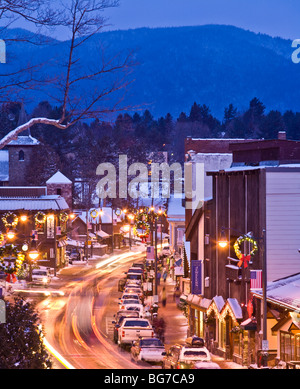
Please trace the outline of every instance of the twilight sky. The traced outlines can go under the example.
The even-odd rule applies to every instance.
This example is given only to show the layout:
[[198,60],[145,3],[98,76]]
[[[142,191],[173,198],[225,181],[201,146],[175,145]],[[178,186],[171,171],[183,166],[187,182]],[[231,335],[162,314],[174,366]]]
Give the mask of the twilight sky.
[[265,33],[272,36],[278,36],[291,39],[300,38],[300,24],[299,20],[300,10],[300,0],[120,0],[120,7],[108,10],[106,14],[110,17],[111,29],[124,29],[142,27],[157,27],[198,25],[209,24],[229,24],[256,32]]
[[[300,38],[300,24],[299,20],[300,10],[300,0],[120,0],[120,7],[105,10],[105,16],[109,17],[109,22],[111,26],[107,28],[112,30],[117,29],[126,29],[142,27],[155,27],[186,26],[210,24],[221,24],[232,25],[256,32],[264,33],[273,36],[279,36],[283,38],[293,39]],[[60,40],[68,39],[63,30],[58,30],[56,33],[51,35]],[[52,4],[58,3],[62,0],[52,0]],[[24,24],[17,25],[26,28]]]

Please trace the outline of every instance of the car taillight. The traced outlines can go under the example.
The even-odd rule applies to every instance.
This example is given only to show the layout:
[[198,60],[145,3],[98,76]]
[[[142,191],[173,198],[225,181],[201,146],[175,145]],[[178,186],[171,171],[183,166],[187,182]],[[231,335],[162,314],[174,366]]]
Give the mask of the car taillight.
[[181,367],[179,362],[178,361],[176,369],[180,369]]
[[154,332],[152,330],[152,334],[151,337],[154,337]]
[[123,329],[122,333],[122,337],[125,337],[125,331]]

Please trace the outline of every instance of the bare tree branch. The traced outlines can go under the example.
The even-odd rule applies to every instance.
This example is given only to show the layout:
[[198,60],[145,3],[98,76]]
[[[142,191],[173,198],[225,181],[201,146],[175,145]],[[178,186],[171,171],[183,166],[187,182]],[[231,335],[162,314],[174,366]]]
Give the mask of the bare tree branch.
[[[67,55],[62,55],[57,59],[65,69],[63,73],[56,75],[54,85],[58,92],[54,97],[61,104],[61,117],[57,120],[45,118],[33,118],[23,125],[17,128],[5,136],[0,142],[1,149],[24,130],[36,124],[46,124],[58,129],[64,130],[81,120],[89,118],[99,118],[103,115],[125,109],[118,106],[124,102],[124,94],[131,81],[127,79],[133,64],[131,59],[132,53],[114,56],[105,62],[104,54],[95,64],[93,69],[88,69],[84,59],[77,50],[87,43],[93,36],[101,31],[107,21],[102,14],[105,9],[118,6],[119,0],[68,0],[63,2],[59,17],[51,12],[42,13],[46,2],[42,0],[5,0],[5,9],[1,8],[2,2],[0,1],[0,13],[4,11],[16,15],[34,23],[42,25],[62,26],[70,31],[71,37],[68,42]],[[23,83],[17,79],[19,74],[11,72],[7,86],[17,86],[23,88],[30,88],[30,81],[38,82],[38,78],[30,77]],[[108,98],[114,96],[114,103],[107,104]],[[91,83],[92,87],[87,90],[85,82]],[[26,13],[22,9],[21,5],[25,5]],[[99,91],[100,81],[103,85]],[[27,12],[32,8],[32,14]],[[86,90],[81,94],[81,89]],[[95,89],[93,94],[91,88]],[[63,64],[66,57],[67,61]]]

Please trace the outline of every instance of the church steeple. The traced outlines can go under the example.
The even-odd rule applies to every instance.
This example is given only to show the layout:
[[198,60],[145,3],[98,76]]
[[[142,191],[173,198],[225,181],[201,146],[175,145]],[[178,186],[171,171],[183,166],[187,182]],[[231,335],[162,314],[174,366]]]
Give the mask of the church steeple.
[[[23,124],[27,123],[28,119],[28,116],[25,110],[24,104],[22,101],[21,105],[21,109],[20,110],[18,119],[17,126],[18,127]],[[31,136],[30,130],[29,126],[28,128],[18,135],[23,136]]]

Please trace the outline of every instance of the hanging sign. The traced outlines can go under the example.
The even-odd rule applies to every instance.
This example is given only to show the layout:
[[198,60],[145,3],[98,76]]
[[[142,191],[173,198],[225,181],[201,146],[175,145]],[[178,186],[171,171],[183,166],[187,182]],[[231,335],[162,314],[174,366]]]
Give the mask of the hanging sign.
[[54,239],[55,235],[54,226],[54,218],[50,216],[50,217],[47,218],[47,238]]
[[202,261],[198,260],[192,260],[191,263],[191,286],[192,288],[191,293],[194,294],[203,294],[202,281]]

